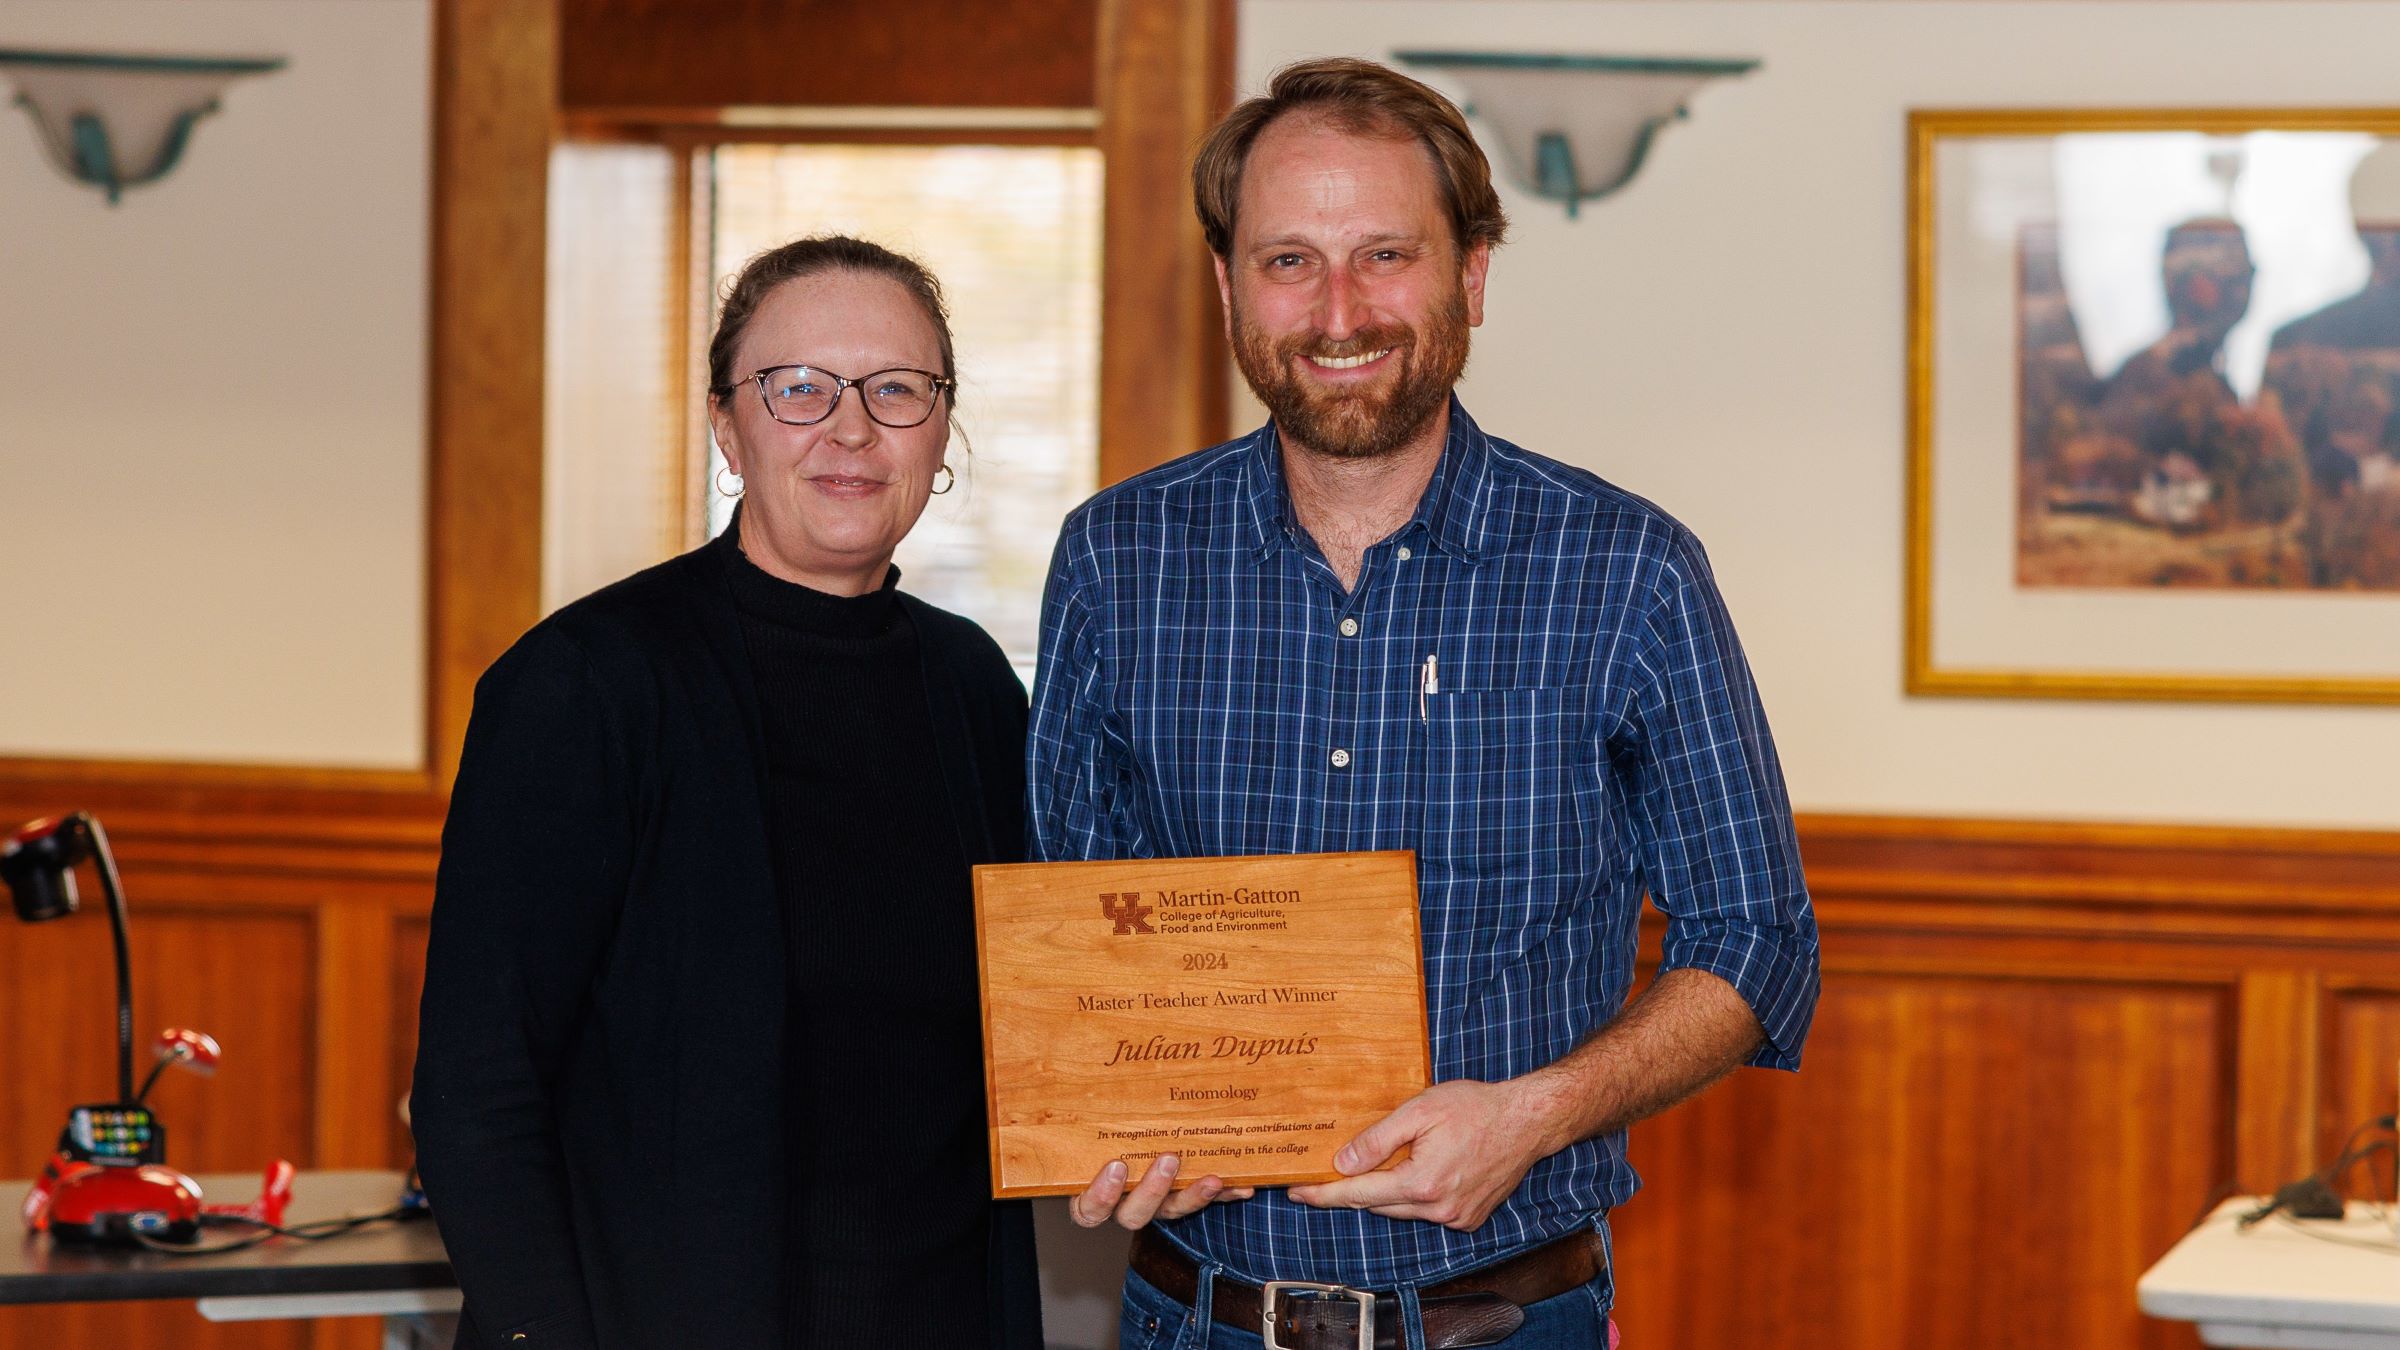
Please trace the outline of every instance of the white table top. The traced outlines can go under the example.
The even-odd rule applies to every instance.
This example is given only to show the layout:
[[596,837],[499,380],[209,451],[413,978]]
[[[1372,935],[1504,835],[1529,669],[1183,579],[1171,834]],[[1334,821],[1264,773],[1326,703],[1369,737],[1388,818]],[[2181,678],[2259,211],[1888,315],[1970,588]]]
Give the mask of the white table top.
[[2184,1238],[2142,1277],[2137,1287],[2141,1311],[2156,1317],[2200,1323],[2203,1341],[2222,1346],[2400,1347],[2400,1244],[2390,1207],[2352,1204],[2343,1220],[2295,1221],[2274,1217],[2241,1231],[2235,1220],[2260,1202],[2247,1197],[2227,1202]]

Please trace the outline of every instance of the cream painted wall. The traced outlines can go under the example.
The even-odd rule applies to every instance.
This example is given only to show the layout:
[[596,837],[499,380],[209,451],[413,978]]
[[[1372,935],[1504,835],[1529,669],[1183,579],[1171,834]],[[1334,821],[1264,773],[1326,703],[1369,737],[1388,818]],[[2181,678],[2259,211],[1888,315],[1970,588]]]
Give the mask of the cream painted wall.
[[0,630],[0,753],[406,767],[422,759],[431,7],[419,0],[0,0],[0,46],[288,55],[286,71],[237,83],[197,129],[181,167],[115,206],[52,169],[24,112],[0,105],[0,587],[10,598]]
[[1490,431],[1590,469],[1665,506],[1706,540],[1763,689],[1797,806],[1812,810],[2400,828],[2400,709],[2078,703],[1906,697],[1900,692],[1904,462],[1904,114],[1909,107],[2400,105],[2400,3],[2179,3],[1809,3],[1787,0],[1579,3],[1569,0],[1244,0],[1238,73],[1248,96],[1284,61],[1330,52],[1382,57],[1407,46],[1764,58],[1758,73],[1707,87],[1628,190],[1569,223],[1560,209],[1506,188],[1515,229],[1493,265],[1488,313],[1461,396]]

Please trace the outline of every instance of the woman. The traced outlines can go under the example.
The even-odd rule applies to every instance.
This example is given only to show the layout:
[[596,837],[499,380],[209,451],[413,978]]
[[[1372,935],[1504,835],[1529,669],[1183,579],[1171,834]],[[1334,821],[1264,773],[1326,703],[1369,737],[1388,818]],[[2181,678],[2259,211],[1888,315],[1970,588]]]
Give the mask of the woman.
[[918,264],[856,239],[818,237],[760,255],[733,284],[710,350],[712,427],[743,492],[733,525],[717,541],[566,607],[524,636],[482,679],[443,838],[413,1100],[421,1170],[466,1298],[462,1345],[1038,1347],[1041,1341],[1029,1211],[990,1200],[969,866],[1019,855],[1026,698],[998,648],[976,625],[896,591],[892,554],[935,490],[946,490],[955,361],[938,282]]

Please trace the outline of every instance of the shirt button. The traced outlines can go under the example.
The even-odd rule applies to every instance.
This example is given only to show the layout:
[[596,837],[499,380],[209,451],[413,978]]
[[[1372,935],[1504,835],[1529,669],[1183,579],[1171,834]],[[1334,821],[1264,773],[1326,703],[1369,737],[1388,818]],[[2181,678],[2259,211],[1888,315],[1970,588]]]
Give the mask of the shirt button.
[[1355,618],[1343,618],[1339,625],[1339,632],[1346,637],[1352,637],[1357,635],[1360,626]]
[[1330,759],[1332,767],[1338,769],[1347,768],[1351,761],[1351,753],[1346,749],[1337,748],[1331,752]]
[[1413,555],[1411,549],[1406,546],[1402,546],[1397,549],[1396,556],[1399,561],[1407,561],[1411,559]]

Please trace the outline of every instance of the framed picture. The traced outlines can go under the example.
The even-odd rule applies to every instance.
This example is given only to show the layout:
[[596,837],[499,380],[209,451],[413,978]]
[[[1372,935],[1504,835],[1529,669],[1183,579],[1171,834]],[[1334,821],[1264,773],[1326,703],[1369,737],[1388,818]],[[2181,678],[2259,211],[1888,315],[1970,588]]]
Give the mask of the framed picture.
[[1910,433],[1906,680],[1910,694],[2400,703],[2400,109],[2385,111],[1918,111],[1909,119]]

